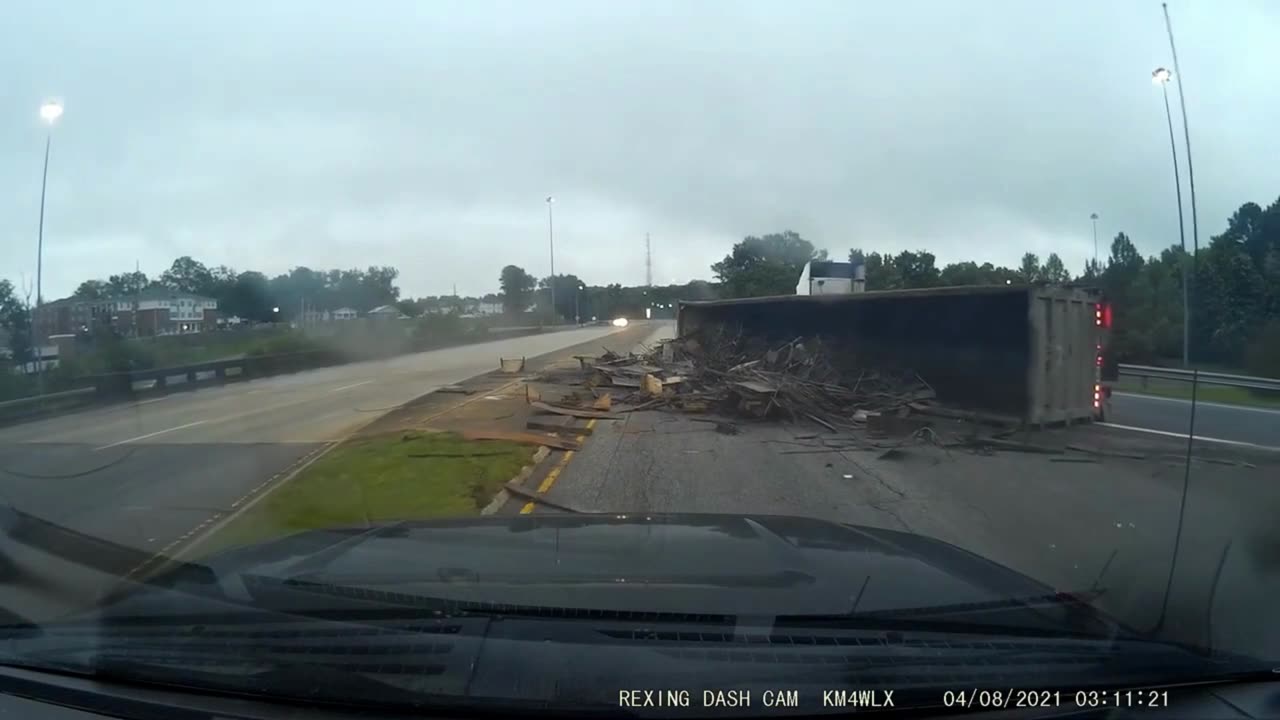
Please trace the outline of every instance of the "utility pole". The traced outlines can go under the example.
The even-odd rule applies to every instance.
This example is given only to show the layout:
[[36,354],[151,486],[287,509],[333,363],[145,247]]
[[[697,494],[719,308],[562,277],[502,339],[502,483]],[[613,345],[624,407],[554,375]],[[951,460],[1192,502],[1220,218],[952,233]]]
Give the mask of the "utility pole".
[[546,201],[548,212],[548,225],[550,256],[550,269],[551,273],[549,287],[551,310],[551,321],[553,325],[558,324],[555,303],[555,293],[556,277],[554,267],[554,237],[553,210],[554,196],[547,196]]
[[646,278],[645,282],[647,287],[652,287],[652,267],[651,244],[650,235],[646,232],[645,244],[646,258],[645,262],[646,272]]
[[1089,215],[1092,222],[1094,251],[1093,258],[1095,271],[1100,272],[1100,267],[1098,264],[1098,250],[1097,227],[1097,222],[1099,218],[1098,214],[1096,212]]
[[141,283],[137,282],[140,276],[140,262],[135,258],[135,272],[132,281],[134,288],[134,297],[132,317],[133,333],[134,338],[139,337],[138,320],[138,315],[140,311],[140,299]]
[[[48,124],[42,174],[37,251],[36,294],[36,303],[32,326],[36,326],[36,318],[42,325],[41,331],[49,325],[44,320],[42,310],[43,301],[42,282],[43,236],[48,171],[53,123],[64,113],[60,103],[50,101],[43,104],[40,109],[41,118]],[[33,339],[37,352],[37,372],[38,394],[42,396],[45,392],[44,342],[48,339],[40,337],[46,333],[38,331],[33,333]]]

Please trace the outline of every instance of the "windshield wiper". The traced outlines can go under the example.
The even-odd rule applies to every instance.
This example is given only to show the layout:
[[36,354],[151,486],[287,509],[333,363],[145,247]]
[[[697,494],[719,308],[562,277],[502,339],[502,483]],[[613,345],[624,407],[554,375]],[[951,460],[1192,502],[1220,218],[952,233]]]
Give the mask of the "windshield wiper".
[[[987,634],[1076,637],[1098,639],[1147,640],[1100,614],[1089,602],[1103,594],[1099,589],[1085,592],[1060,592],[1042,595],[1014,597],[989,601],[960,603],[835,614],[778,616],[775,623],[784,627],[864,627],[878,629],[918,630]],[[1063,610],[1065,617],[1040,616],[1035,624],[1015,623],[981,617],[1003,611],[1036,611],[1045,610]]]
[[209,672],[207,658],[192,652],[189,664],[169,663],[161,665],[120,658],[91,658],[84,664],[36,655],[4,660],[3,664],[41,671],[93,678],[97,680],[198,690],[212,690],[290,700],[331,702],[357,698],[362,705],[376,702],[399,706],[424,704],[424,696],[364,674],[311,663],[280,664],[256,673],[237,674]]

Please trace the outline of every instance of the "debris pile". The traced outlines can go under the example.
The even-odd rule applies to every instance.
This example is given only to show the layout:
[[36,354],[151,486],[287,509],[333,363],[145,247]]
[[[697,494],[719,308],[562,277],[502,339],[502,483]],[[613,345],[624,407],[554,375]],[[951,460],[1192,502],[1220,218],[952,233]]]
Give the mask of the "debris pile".
[[588,385],[595,389],[604,387],[623,388],[629,393],[618,399],[637,409],[668,409],[689,412],[715,411],[750,418],[780,417],[812,421],[831,430],[866,428],[871,430],[901,424],[916,404],[933,399],[936,394],[923,378],[911,370],[878,368],[862,363],[854,352],[820,337],[799,337],[776,345],[721,329],[709,337],[689,337],[667,341],[644,354],[624,356],[609,352],[594,361]]

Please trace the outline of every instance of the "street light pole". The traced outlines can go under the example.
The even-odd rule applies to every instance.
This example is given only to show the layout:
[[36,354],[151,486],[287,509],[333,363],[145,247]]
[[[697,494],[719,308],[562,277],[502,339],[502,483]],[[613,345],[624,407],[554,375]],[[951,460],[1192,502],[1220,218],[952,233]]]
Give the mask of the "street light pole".
[[581,292],[584,288],[584,286],[580,281],[575,288],[575,325],[581,325],[580,304],[580,298]]
[[549,286],[552,318],[552,324],[558,324],[558,318],[556,310],[555,293],[556,277],[554,267],[554,235],[553,212],[554,196],[547,196],[546,200],[548,212],[548,224],[550,255],[550,268],[551,274]]
[[1093,254],[1094,268],[1095,272],[1100,272],[1100,268],[1098,258],[1097,222],[1100,218],[1096,212],[1089,215],[1092,222],[1093,238],[1094,250]]
[[[42,289],[43,228],[46,201],[47,177],[53,124],[63,113],[63,106],[55,101],[48,101],[40,107],[40,116],[47,124],[46,145],[44,155],[38,229],[36,288],[36,305],[34,318],[40,318],[43,298]],[[44,342],[40,337],[40,331],[34,331],[31,338],[36,344],[38,394],[44,395],[44,369],[43,354]],[[33,318],[33,329],[36,324]]]
[[1153,82],[1161,87],[1166,112],[1174,174],[1176,199],[1178,212],[1180,242],[1183,253],[1180,263],[1182,272],[1183,318],[1183,333],[1182,364],[1185,369],[1189,366],[1189,292],[1187,260],[1187,246],[1186,242],[1180,178],[1176,148],[1176,142],[1167,90],[1167,84],[1171,77],[1170,71],[1161,67],[1153,71],[1152,76]]

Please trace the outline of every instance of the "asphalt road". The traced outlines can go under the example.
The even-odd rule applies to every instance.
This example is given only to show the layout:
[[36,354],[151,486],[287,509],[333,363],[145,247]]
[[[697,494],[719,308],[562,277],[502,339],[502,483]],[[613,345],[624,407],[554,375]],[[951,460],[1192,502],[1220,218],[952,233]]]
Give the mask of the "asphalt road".
[[[1275,409],[1196,402],[1194,436],[1201,438],[1213,438],[1269,446],[1280,447],[1280,409]],[[1112,423],[1186,435],[1191,421],[1191,404],[1188,400],[1124,393],[1116,393],[1112,398],[1111,416],[1107,419]]]
[[23,512],[104,539],[143,550],[165,551],[198,530],[209,518],[230,512],[256,489],[309,454],[409,399],[497,368],[500,357],[533,357],[618,333],[614,327],[589,327],[407,355],[209,388],[46,419],[0,429],[0,499]]
[[[1162,636],[1203,645],[1210,636],[1214,647],[1280,659],[1280,626],[1274,622],[1274,598],[1280,595],[1280,532],[1273,515],[1280,502],[1280,453],[1221,443],[1198,443],[1188,465],[1184,439],[1101,426],[1079,426],[1038,436],[1038,441],[1061,446],[1071,443],[1138,457],[1096,456],[1093,462],[1056,462],[1049,456],[1006,451],[988,455],[914,444],[895,458],[880,458],[880,451],[819,451],[795,436],[822,430],[773,423],[741,425],[741,435],[718,434],[712,425],[669,412],[638,412],[618,421],[598,421],[591,437],[558,474],[546,494],[550,500],[588,512],[694,512],[795,515],[915,532],[947,541],[1019,571],[1059,590],[1105,589],[1098,606],[1139,630],[1161,629]],[[1188,479],[1186,509],[1176,561],[1174,550],[1184,479]],[[503,511],[519,512],[515,502]]]

